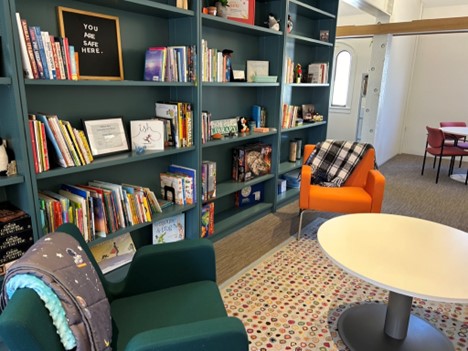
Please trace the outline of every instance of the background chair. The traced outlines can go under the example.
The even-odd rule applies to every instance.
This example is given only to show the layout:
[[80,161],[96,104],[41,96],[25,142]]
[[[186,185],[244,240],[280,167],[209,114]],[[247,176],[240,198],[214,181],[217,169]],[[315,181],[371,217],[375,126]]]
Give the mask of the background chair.
[[458,147],[454,146],[449,146],[445,145],[445,137],[443,132],[439,129],[426,126],[427,132],[427,138],[422,167],[421,174],[422,176],[424,173],[424,171],[427,153],[428,153],[434,156],[434,162],[433,166],[434,168],[437,158],[439,158],[436,179],[436,185],[438,182],[440,172],[441,162],[443,157],[450,157],[449,171],[448,175],[452,174],[454,165],[454,160],[456,156],[463,156],[467,153],[462,149]]
[[[104,277],[77,227],[71,224],[64,224],[56,231],[68,233],[78,240],[98,272],[110,303],[113,326],[112,350],[175,350],[179,351],[192,350],[229,350],[233,351],[248,350],[248,341],[245,329],[241,321],[233,317],[228,317],[216,283],[215,257],[212,242],[206,239],[181,241],[169,244],[145,246],[137,250],[126,277],[122,282],[110,283]],[[48,312],[37,294],[32,289],[20,289],[13,296],[0,316],[0,335],[10,350],[21,351],[47,351],[64,350]]]
[[[304,211],[316,211],[346,213],[357,213],[380,212],[384,194],[385,178],[379,171],[374,169],[375,155],[375,149],[369,149],[365,154],[345,183],[342,187],[334,188],[311,184],[312,174],[312,167],[308,165],[303,165],[301,171],[301,180],[299,200],[300,216],[298,235],[297,238],[300,238]],[[315,148],[315,145],[310,144],[304,146],[304,160],[307,160],[309,156]]]
[[[466,137],[448,133],[444,133],[445,138],[444,145],[447,146],[457,146],[463,149],[467,150],[468,148],[468,142],[466,142]],[[468,125],[464,122],[440,122],[440,127],[465,127]],[[461,167],[462,163],[463,157],[461,155],[459,163],[459,167]]]

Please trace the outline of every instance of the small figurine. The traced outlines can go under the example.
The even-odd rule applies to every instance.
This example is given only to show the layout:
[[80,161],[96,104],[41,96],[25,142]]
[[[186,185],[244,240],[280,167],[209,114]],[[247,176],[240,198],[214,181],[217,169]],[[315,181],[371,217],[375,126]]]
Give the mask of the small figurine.
[[238,132],[241,133],[247,133],[249,130],[247,123],[247,119],[244,117],[240,117],[238,121]]
[[234,80],[232,66],[232,55],[233,51],[229,49],[223,49],[222,52],[223,57],[226,57],[226,64],[225,81],[228,82],[232,81]]
[[295,73],[296,83],[300,83],[302,80],[302,68],[301,64],[297,64],[296,66]]
[[278,21],[272,13],[270,13],[268,17],[268,22],[264,22],[269,25],[268,26],[268,27],[273,30],[278,31],[280,30],[279,19]]
[[293,28],[293,22],[291,16],[292,15],[288,15],[287,28],[287,32],[290,33],[292,32]]
[[0,176],[6,176],[7,174],[8,167],[9,161],[7,151],[7,143],[5,139],[0,138]]

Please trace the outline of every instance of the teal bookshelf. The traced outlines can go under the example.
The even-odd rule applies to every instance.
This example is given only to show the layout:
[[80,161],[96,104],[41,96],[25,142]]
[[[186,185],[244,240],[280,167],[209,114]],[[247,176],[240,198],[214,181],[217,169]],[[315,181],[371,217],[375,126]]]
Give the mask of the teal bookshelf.
[[[310,62],[328,62],[331,75],[338,0],[280,1],[276,0],[256,1],[255,24],[251,25],[202,13],[201,2],[193,0],[189,10],[177,8],[172,0],[41,0],[0,0],[0,32],[2,47],[0,65],[0,104],[2,108],[0,137],[7,139],[10,147],[14,150],[18,168],[18,176],[0,178],[0,199],[10,201],[30,214],[33,220],[35,238],[41,237],[38,194],[40,190],[56,191],[62,183],[81,184],[96,179],[117,183],[139,184],[161,194],[159,173],[166,171],[171,163],[197,169],[197,184],[201,184],[201,165],[203,160],[215,161],[217,165],[217,197],[211,200],[215,205],[215,233],[211,240],[218,240],[288,203],[297,200],[298,189],[290,189],[282,195],[277,195],[277,181],[283,174],[301,167],[302,161],[288,162],[288,148],[290,139],[301,138],[304,144],[317,142],[326,138],[330,84],[286,83],[286,63],[288,58],[302,65],[304,72]],[[184,101],[192,103],[194,146],[186,148],[168,148],[163,151],[152,151],[139,154],[128,152],[97,158],[90,164],[78,167],[60,168],[55,167],[43,173],[35,174],[28,124],[28,114],[38,112],[57,115],[82,130],[82,120],[121,117],[127,129],[131,120],[154,117],[156,101]],[[15,16],[16,11],[31,25],[39,26],[53,35],[60,35],[56,6],[61,6],[119,17],[123,63],[124,81],[90,80],[33,80],[23,78],[20,46]],[[196,69],[197,81],[188,83],[143,81],[144,54],[148,47],[172,45],[197,46]],[[201,39],[207,40],[210,48],[233,50],[232,61],[233,69],[245,70],[247,60],[264,60],[269,62],[269,74],[279,77],[277,82],[265,83],[232,82],[222,83],[202,81]],[[250,117],[252,104],[266,107],[268,133],[249,133],[201,143],[201,111],[210,111],[214,120],[241,116]],[[232,181],[232,149],[254,141],[272,145],[271,173],[247,182]],[[324,116],[323,122],[281,129],[283,103],[294,105],[313,104],[318,112]],[[187,239],[197,239],[200,234],[202,200],[199,190],[196,204],[184,206],[172,206],[156,216],[154,221],[185,212]],[[237,209],[234,199],[237,191],[256,184],[264,184],[264,200],[250,207]],[[151,222],[122,229],[111,234],[111,238],[130,231],[137,246],[151,244]],[[269,29],[265,24],[269,13],[274,13],[281,23],[279,31]],[[290,34],[283,28],[289,14],[294,20],[294,29]],[[319,41],[320,30],[329,30],[329,42]]]

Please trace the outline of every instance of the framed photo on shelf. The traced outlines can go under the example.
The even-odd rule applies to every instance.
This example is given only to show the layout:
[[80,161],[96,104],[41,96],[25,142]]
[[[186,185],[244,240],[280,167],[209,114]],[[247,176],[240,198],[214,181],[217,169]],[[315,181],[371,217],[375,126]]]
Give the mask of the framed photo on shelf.
[[329,42],[329,30],[320,30],[320,41],[327,42]]
[[247,63],[247,82],[254,82],[254,77],[257,76],[264,76],[264,77],[269,75],[269,61],[264,61],[248,60]]
[[131,139],[132,146],[132,150],[136,150],[139,146],[147,150],[164,150],[164,122],[160,120],[152,119],[145,120],[134,120],[130,121]]
[[83,120],[83,125],[88,139],[91,152],[94,157],[102,156],[115,153],[127,151],[129,150],[129,146],[122,118],[118,117],[114,118],[93,120]]
[[74,51],[78,53],[79,75],[79,79],[106,80],[124,80],[119,20],[119,17],[68,8],[59,6],[57,9],[60,29],[60,36],[68,38],[69,45],[74,47]]
[[229,0],[229,5],[227,8],[227,17],[232,20],[253,25],[255,24],[255,0]]

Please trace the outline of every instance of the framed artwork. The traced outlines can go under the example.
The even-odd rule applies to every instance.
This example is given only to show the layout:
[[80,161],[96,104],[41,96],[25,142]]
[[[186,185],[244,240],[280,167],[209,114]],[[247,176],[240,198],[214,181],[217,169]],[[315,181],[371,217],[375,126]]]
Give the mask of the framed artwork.
[[164,122],[160,120],[152,119],[145,120],[132,120],[130,123],[131,136],[132,150],[135,150],[140,147],[149,150],[164,150]]
[[247,82],[254,82],[254,77],[257,76],[267,77],[269,74],[269,61],[262,61],[248,60],[247,63]]
[[84,120],[83,124],[89,143],[92,155],[96,157],[130,150],[123,122],[123,118],[117,117],[113,118],[94,120]]
[[78,54],[79,74],[80,79],[107,80],[124,80],[119,21],[119,17],[74,9],[58,6],[58,13],[60,32],[61,36],[68,38],[69,45],[74,48],[74,52]]
[[229,0],[229,5],[227,8],[227,18],[236,21],[253,25],[255,24],[255,0]]

